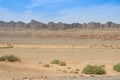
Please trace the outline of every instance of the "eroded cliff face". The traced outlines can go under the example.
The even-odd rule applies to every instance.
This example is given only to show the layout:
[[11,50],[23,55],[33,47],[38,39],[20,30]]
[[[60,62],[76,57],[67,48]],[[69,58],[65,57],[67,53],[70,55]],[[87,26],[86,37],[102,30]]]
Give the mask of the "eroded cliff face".
[[76,23],[68,24],[60,22],[58,23],[50,22],[47,24],[34,20],[30,20],[32,21],[29,23],[25,23],[20,21],[18,22],[11,21],[9,22],[0,21],[0,28],[11,28],[9,29],[13,28],[18,29],[23,29],[21,28],[26,29],[33,29],[37,30],[42,29],[55,30],[59,30],[74,29],[84,29],[82,28],[90,29],[105,28],[120,28],[120,24],[117,24],[112,22],[108,22],[105,24],[104,24],[97,22],[83,23],[85,24]]

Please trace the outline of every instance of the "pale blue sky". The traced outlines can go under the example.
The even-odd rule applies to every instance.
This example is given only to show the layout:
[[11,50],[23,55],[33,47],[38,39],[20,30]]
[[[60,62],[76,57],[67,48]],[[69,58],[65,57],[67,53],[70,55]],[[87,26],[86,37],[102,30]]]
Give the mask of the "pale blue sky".
[[72,23],[76,22],[80,23],[96,21],[94,22],[100,22],[104,23],[108,21],[112,21],[118,23],[120,23],[120,0],[0,0],[0,20],[9,21],[13,20],[15,21],[19,21],[30,22],[31,18],[32,19],[44,22],[46,23],[51,21],[56,22],[62,21],[63,22],[68,23]]

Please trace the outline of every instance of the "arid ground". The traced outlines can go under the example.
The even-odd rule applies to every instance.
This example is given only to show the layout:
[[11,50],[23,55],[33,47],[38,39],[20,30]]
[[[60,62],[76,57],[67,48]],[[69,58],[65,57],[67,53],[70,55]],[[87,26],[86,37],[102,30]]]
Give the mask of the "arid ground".
[[[33,79],[34,80],[43,80],[49,78],[57,77],[70,76],[90,76],[81,73],[82,69],[88,64],[99,65],[103,65],[107,66],[105,68],[107,72],[108,73],[102,76],[115,75],[120,75],[120,73],[117,72],[113,70],[113,65],[120,62],[120,39],[119,41],[120,36],[114,36],[115,34],[119,35],[120,34],[119,30],[115,29],[117,30],[93,30],[73,31],[46,31],[34,31],[28,30],[24,31],[2,30],[0,32],[0,56],[9,55],[13,55],[19,57],[23,61],[19,62],[10,62],[4,61],[6,62],[0,62],[0,80],[18,80],[16,79],[22,80],[23,77],[29,77]],[[61,66],[53,64],[50,64],[50,62],[55,59],[66,62],[66,66]],[[83,34],[89,35],[92,34],[101,35],[99,36],[87,37],[83,37]],[[77,69],[81,70],[76,74],[74,73],[69,73],[73,70]],[[44,67],[45,63],[50,65],[50,67]],[[12,46],[12,48],[5,48],[10,45]],[[78,36],[81,34],[82,36]]]

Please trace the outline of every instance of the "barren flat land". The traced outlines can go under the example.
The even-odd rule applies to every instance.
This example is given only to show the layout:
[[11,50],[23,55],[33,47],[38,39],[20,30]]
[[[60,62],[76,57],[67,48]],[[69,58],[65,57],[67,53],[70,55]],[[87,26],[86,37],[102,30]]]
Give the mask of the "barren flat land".
[[[21,62],[10,62],[4,61],[6,62],[0,62],[0,80],[28,80],[26,79],[22,79],[27,77],[32,78],[29,80],[42,80],[51,79],[59,77],[71,77],[75,76],[80,77],[88,77],[91,75],[86,75],[82,73],[81,73],[83,68],[87,65],[89,64],[96,65],[105,65],[105,68],[107,72],[107,74],[101,76],[115,76],[120,75],[120,73],[117,72],[113,70],[113,65],[120,63],[120,34],[119,29],[93,29],[73,30],[58,30],[54,31],[50,30],[23,30],[2,30],[1,28],[0,33],[0,56],[9,55],[13,55],[18,57],[21,58]],[[61,66],[53,64],[50,64],[52,60],[56,60],[55,59],[62,61],[66,63],[66,66]],[[75,74],[76,73],[71,73],[72,70],[77,70],[75,69],[79,69],[79,73]],[[45,64],[49,64],[49,68],[44,66]],[[12,45],[12,48],[8,47]],[[67,79],[70,80],[72,79]]]

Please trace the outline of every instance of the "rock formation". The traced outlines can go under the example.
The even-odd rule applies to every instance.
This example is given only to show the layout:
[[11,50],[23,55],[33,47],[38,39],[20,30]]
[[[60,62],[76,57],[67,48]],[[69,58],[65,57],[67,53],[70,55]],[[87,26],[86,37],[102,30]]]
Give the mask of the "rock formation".
[[84,28],[89,29],[104,28],[120,28],[120,24],[117,24],[112,22],[108,22],[104,24],[97,22],[83,23],[84,24],[76,23],[68,24],[60,22],[58,23],[50,22],[47,24],[34,20],[30,20],[32,21],[29,23],[25,23],[20,21],[18,22],[11,21],[9,22],[0,21],[0,30],[1,28],[5,29],[3,28],[16,29],[33,29],[38,30],[42,29],[55,30],[59,30],[74,29],[83,29]]

